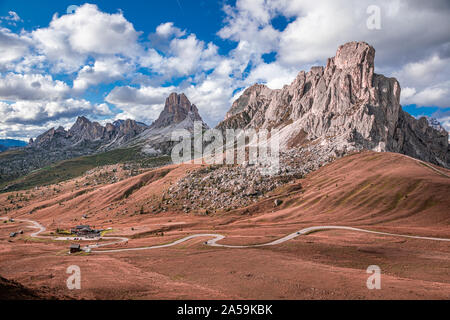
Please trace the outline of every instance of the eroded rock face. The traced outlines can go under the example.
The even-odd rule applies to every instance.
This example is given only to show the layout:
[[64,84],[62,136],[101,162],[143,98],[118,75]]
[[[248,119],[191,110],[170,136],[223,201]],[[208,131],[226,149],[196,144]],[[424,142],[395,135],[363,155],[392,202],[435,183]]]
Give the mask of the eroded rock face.
[[92,154],[121,147],[128,141],[132,139],[144,131],[149,127],[144,124],[131,120],[120,120],[113,123],[103,126],[96,122],[92,122],[84,117],[79,117],[76,122],[69,130],[65,130],[63,127],[53,128],[40,135],[35,139],[31,139],[28,146],[9,156],[0,158],[0,183],[13,180],[32,171],[52,164],[59,161]]
[[145,124],[140,124],[133,120],[118,121],[114,124],[108,123],[105,127],[96,122],[92,122],[84,116],[78,118],[74,125],[67,131],[62,126],[56,129],[52,128],[38,137],[30,143],[30,148],[61,149],[74,147],[82,143],[95,143],[95,147],[106,145],[114,141],[120,141],[125,142],[143,132],[147,127]]
[[85,117],[79,117],[76,122],[71,128],[68,132],[68,136],[75,140],[83,140],[81,139],[90,140],[96,140],[101,139],[104,137],[106,129],[97,122],[92,122]]
[[446,167],[450,167],[448,132],[429,125],[428,121],[414,118],[402,110],[400,103],[400,85],[395,78],[389,78],[374,73],[375,49],[365,42],[351,42],[339,47],[335,57],[328,59],[326,67],[314,67],[308,72],[301,71],[292,83],[280,90],[272,90],[263,85],[255,85],[247,89],[239,99],[234,103],[225,120],[218,125],[219,129],[234,128],[280,128],[281,147],[287,148],[292,147],[300,134],[306,134],[304,141],[318,141],[322,144],[332,144],[336,152],[366,149],[378,151],[388,151],[401,153]]
[[170,154],[174,144],[179,142],[173,141],[172,136],[173,132],[186,131],[193,133],[196,122],[200,122],[203,130],[209,129],[208,125],[203,121],[196,106],[190,102],[184,93],[178,94],[173,92],[166,100],[165,107],[156,121],[145,131],[130,141],[127,145],[140,148],[143,153],[147,155],[151,155]]
[[184,120],[189,116],[195,121],[203,121],[199,114],[196,106],[190,103],[190,102],[184,93],[179,94],[173,93],[166,99],[165,108],[161,113],[159,117],[151,126],[151,128],[161,128],[168,127],[172,125],[180,123]]
[[181,130],[193,131],[195,121],[200,121],[204,129],[208,128],[207,124],[203,122],[196,106],[190,103],[185,95],[173,93],[167,98],[166,105],[159,118],[151,127],[133,120],[118,120],[103,126],[97,122],[92,122],[85,117],[79,117],[75,123],[68,131],[61,127],[53,128],[42,134],[35,139],[31,139],[29,146],[20,150],[21,152],[6,158],[0,158],[0,181],[10,181],[33,170],[49,165],[58,161],[103,152],[120,148],[129,148],[140,153],[136,156],[147,157],[170,153],[172,147],[175,142],[172,141],[172,131]]
[[67,131],[62,127],[56,128],[58,129],[53,128],[45,132],[37,137],[34,141],[29,144],[30,147],[36,147],[48,149],[63,148],[67,147],[70,143],[67,138]]

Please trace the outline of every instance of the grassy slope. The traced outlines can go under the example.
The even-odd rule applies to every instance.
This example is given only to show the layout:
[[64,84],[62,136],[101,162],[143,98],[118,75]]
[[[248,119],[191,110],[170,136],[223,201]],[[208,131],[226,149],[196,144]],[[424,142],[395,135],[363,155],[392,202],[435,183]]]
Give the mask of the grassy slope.
[[18,154],[20,154],[19,155],[24,153],[24,151],[20,149],[11,149],[4,152],[0,153],[0,158],[8,159],[9,158]]
[[139,163],[145,167],[154,167],[170,163],[170,157],[166,156],[156,157],[143,157],[137,149],[117,149],[108,152],[71,159],[62,161],[47,167],[37,170],[17,179],[13,181],[0,184],[0,190],[9,185],[8,192],[13,191],[27,189],[37,186],[53,184],[74,178],[81,175],[95,167],[120,163],[133,162]]
[[[25,153],[24,149],[9,149],[9,150],[2,152],[0,152],[0,166],[3,166],[8,165],[8,162],[15,159],[17,157],[21,157],[25,156],[26,153]],[[2,175],[0,172],[0,187],[7,185],[7,181],[11,181],[11,176],[9,175]]]

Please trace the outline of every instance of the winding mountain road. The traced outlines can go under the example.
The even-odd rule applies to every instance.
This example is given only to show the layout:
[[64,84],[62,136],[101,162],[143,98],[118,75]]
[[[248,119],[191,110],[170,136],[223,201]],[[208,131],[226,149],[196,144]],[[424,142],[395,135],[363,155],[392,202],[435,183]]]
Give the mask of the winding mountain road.
[[[100,250],[92,250],[92,249],[128,242],[130,239],[123,237],[100,237],[95,239],[63,237],[52,237],[50,239],[64,241],[70,240],[93,241],[102,239],[105,240],[115,240],[112,242],[108,242],[101,244],[89,245],[83,248],[84,251],[94,253],[110,253],[132,251],[138,251],[171,247],[196,238],[213,238],[205,242],[205,245],[213,247],[236,248],[253,248],[277,245],[293,239],[303,235],[318,231],[331,230],[343,230],[367,233],[406,238],[423,240],[442,241],[450,242],[450,239],[443,238],[429,237],[406,235],[382,232],[367,230],[353,227],[339,226],[315,226],[302,229],[277,240],[267,243],[251,245],[228,245],[217,243],[225,238],[225,236],[218,234],[199,234],[191,235],[167,244],[143,247]],[[37,231],[31,234],[31,237],[38,238],[49,239],[48,237],[39,235],[47,229],[37,222],[31,220],[17,219],[15,221],[29,223],[29,228],[39,229]],[[0,217],[0,220],[8,220],[8,218]]]

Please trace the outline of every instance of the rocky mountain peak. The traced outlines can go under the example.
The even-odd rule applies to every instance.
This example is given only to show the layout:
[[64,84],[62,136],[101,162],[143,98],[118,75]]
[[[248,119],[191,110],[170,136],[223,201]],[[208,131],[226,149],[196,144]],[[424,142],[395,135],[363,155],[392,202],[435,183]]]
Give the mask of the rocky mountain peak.
[[119,131],[123,134],[126,135],[131,133],[134,134],[138,134],[145,130],[147,127],[145,124],[139,123],[134,120],[128,119],[122,122],[119,127]]
[[436,118],[429,117],[427,116],[422,117],[424,118],[428,121],[428,125],[430,126],[434,129],[438,131],[444,132],[446,131],[444,127],[441,124]]
[[97,122],[92,122],[84,116],[80,116],[77,120],[74,125],[70,128],[69,132],[68,132],[70,136],[74,137],[76,139],[94,140],[102,138],[104,134],[105,128]]
[[75,126],[77,124],[83,125],[81,124],[89,124],[92,122],[89,119],[84,116],[79,116],[77,119],[76,124],[75,122]]
[[272,90],[265,85],[261,84],[255,84],[250,87],[246,89],[243,93],[233,104],[231,108],[226,115],[226,119],[230,118],[237,114],[241,112],[253,102],[251,101],[255,101],[257,97],[262,98],[264,95],[267,99],[272,93]]
[[184,93],[179,94],[175,93],[171,93],[167,99],[166,100],[166,105],[168,105],[170,107],[178,106],[187,110],[190,111],[192,105]]
[[328,59],[326,67],[312,67],[309,72],[301,71],[293,82],[279,90],[273,90],[261,85],[255,85],[246,90],[233,104],[224,121],[219,124],[218,128],[223,130],[229,128],[281,129],[280,136],[281,148],[301,147],[309,143],[318,142],[332,155],[340,154],[363,149],[398,152],[446,167],[450,167],[448,132],[430,124],[426,119],[418,120],[402,110],[400,103],[400,85],[396,79],[374,74],[375,49],[365,42],[350,42],[338,47],[335,57]]
[[56,129],[52,128],[38,136],[35,140],[30,139],[29,147],[38,147],[47,149],[54,148],[60,148],[65,147],[65,141],[67,137],[67,132],[62,126]]
[[92,123],[89,119],[84,116],[79,116],[76,121],[69,130],[70,133],[74,133],[82,131],[88,128],[92,125]]
[[367,43],[363,42],[350,42],[340,46],[337,50],[335,58],[335,64],[337,68],[344,69],[359,67],[363,66],[373,70],[374,69],[375,49]]
[[196,106],[190,103],[190,102],[184,93],[179,94],[173,93],[166,99],[165,106],[158,119],[152,124],[151,128],[161,128],[180,123],[185,120],[188,116],[194,121],[203,121],[200,115]]
[[83,153],[89,154],[97,149],[101,150],[104,147],[114,144],[115,147],[119,147],[124,143],[138,135],[147,129],[148,125],[131,120],[117,120],[113,124],[109,123],[103,126],[97,122],[93,122],[81,115],[76,121],[71,128],[67,131],[62,127],[57,128],[53,128],[42,134],[34,140],[30,139],[30,147],[44,149],[61,151],[63,150],[84,148]]

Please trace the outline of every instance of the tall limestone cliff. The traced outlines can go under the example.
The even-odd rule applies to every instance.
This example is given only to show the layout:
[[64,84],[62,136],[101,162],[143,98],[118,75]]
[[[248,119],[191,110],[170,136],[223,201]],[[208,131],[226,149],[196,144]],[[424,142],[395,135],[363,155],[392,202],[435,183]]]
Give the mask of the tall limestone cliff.
[[233,104],[224,121],[217,126],[221,129],[232,128],[261,128],[266,129],[279,128],[281,147],[288,148],[314,141],[333,148],[338,155],[353,150],[366,149],[401,153],[446,167],[450,167],[448,133],[444,129],[431,126],[426,118],[416,119],[401,109],[400,101],[401,84],[394,78],[389,78],[374,73],[375,48],[363,42],[350,42],[339,47],[335,57],[328,59],[326,67],[313,67],[309,72],[301,71],[293,82],[282,89],[272,90],[266,86],[257,84],[247,89]]
[[208,125],[203,121],[196,106],[190,102],[184,93],[171,93],[166,100],[164,108],[157,120],[147,129],[126,144],[128,146],[137,146],[141,148],[142,152],[148,155],[170,154],[172,148],[175,142],[172,139],[172,133],[181,130],[186,130],[190,132],[194,132],[194,122],[200,122],[203,129],[209,129]]
[[159,117],[151,126],[151,128],[161,128],[171,126],[171,125],[180,123],[189,117],[194,121],[203,121],[200,115],[196,106],[190,102],[184,93],[178,94],[173,92],[166,100],[165,106]]

